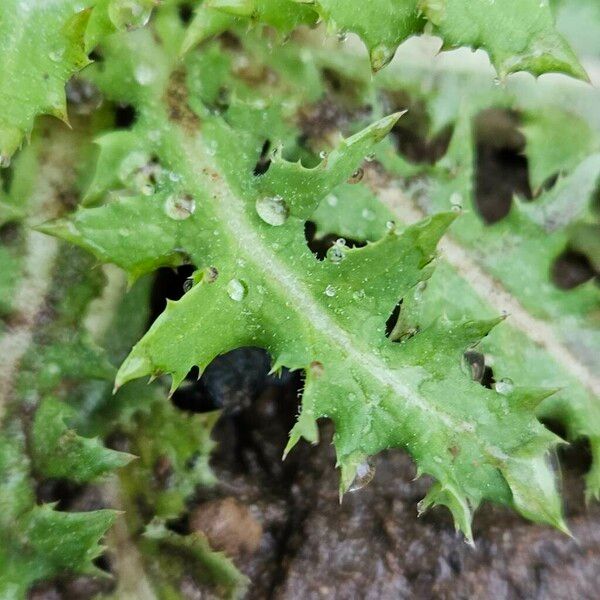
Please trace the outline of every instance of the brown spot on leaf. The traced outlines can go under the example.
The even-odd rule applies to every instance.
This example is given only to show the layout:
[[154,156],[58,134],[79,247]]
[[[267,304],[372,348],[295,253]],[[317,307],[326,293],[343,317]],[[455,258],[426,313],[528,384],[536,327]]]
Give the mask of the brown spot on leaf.
[[185,129],[189,131],[193,131],[198,129],[200,125],[200,120],[190,107],[188,103],[188,93],[184,69],[178,69],[172,73],[165,94],[165,100],[168,110],[169,119],[179,124]]

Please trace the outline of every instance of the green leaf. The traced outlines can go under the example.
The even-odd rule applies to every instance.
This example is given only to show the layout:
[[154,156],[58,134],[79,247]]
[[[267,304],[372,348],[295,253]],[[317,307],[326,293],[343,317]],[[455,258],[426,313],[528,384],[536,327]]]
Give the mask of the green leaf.
[[89,15],[89,10],[80,10],[81,3],[74,0],[61,0],[50,3],[42,3],[31,0],[5,0],[0,7],[0,54],[3,58],[3,67],[0,76],[0,156],[3,163],[9,163],[11,156],[20,145],[23,138],[31,133],[35,117],[39,114],[50,114],[67,121],[64,85],[71,75],[89,63],[84,50],[83,38]]
[[[129,88],[126,95],[135,99],[141,119],[136,125],[136,134],[150,140],[149,131],[161,132],[147,148],[161,166],[176,175],[160,180],[151,195],[116,196],[101,207],[79,209],[72,218],[44,228],[85,247],[102,259],[117,263],[134,276],[155,268],[176,252],[197,267],[193,287],[178,302],[171,302],[124,362],[117,377],[117,387],[138,376],[170,374],[174,390],[194,365],[203,370],[216,355],[240,346],[260,346],[272,353],[274,370],[282,366],[307,372],[301,413],[291,435],[288,451],[300,437],[316,441],[318,418],[328,417],[336,424],[334,439],[343,491],[350,485],[361,461],[387,447],[405,447],[415,459],[420,472],[430,474],[454,494],[436,494],[434,502],[450,504],[455,513],[457,502],[475,509],[484,499],[512,505],[529,518],[565,528],[551,470],[544,458],[558,439],[538,424],[532,412],[518,407],[508,411],[503,394],[483,388],[460,368],[463,352],[486,336],[498,319],[479,321],[439,319],[403,343],[394,343],[385,337],[385,323],[398,301],[430,275],[436,244],[456,215],[452,212],[438,214],[401,231],[392,229],[380,241],[359,249],[339,248],[321,263],[306,248],[303,222],[320,200],[333,192],[336,184],[351,175],[393,119],[350,138],[365,141],[354,155],[354,143],[342,142],[330,155],[336,158],[314,171],[276,161],[272,177],[252,175],[261,147],[249,117],[255,111],[237,103],[218,115],[190,97],[190,87],[178,93],[183,104],[161,110],[159,100],[165,93],[158,84],[144,91]],[[127,77],[126,68],[114,76],[104,75],[104,85],[111,88],[117,77]],[[468,520],[457,516],[457,524],[469,536]],[[195,127],[189,106],[202,121],[202,128]],[[303,187],[316,181],[314,194],[306,194]]]
[[[165,523],[159,519],[155,519],[148,524],[144,533],[145,537],[159,548],[163,548],[172,553],[183,555],[187,565],[197,563],[200,576],[211,581],[222,597],[233,599],[243,597],[250,581],[239,572],[233,563],[224,553],[211,550],[209,543],[205,536],[199,532],[186,535],[180,535],[166,528]],[[175,579],[176,570],[171,566],[165,570],[168,577]]]
[[[537,76],[547,72],[559,72],[583,79],[588,77],[567,42],[555,28],[553,16],[548,2],[535,0],[508,0],[491,4],[486,0],[376,0],[366,3],[337,0],[296,0],[296,15],[292,9],[292,0],[264,4],[258,0],[213,0],[199,10],[184,45],[185,51],[198,42],[233,25],[235,21],[220,19],[211,13],[215,8],[235,18],[248,18],[258,21],[263,20],[285,30],[309,19],[304,12],[309,7],[313,8],[328,25],[328,29],[342,35],[348,32],[357,33],[367,47],[373,70],[378,71],[390,62],[400,44],[410,37],[428,30],[442,38],[444,49],[466,46],[485,49],[501,77],[517,71],[528,71]],[[272,7],[279,18],[274,20],[266,6]]]
[[45,477],[68,478],[78,482],[89,481],[107,472],[126,465],[133,457],[127,454],[106,449],[98,439],[89,439],[78,436],[73,429],[68,428],[66,421],[74,416],[75,411],[66,405],[53,398],[46,398],[36,412],[32,430],[33,458],[35,469]]
[[73,574],[101,574],[92,561],[101,554],[104,548],[98,543],[115,519],[114,511],[107,510],[73,513],[57,511],[50,505],[36,505],[29,476],[23,436],[13,426],[0,434],[0,506],[2,513],[0,520],[0,534],[3,542],[0,548],[0,595],[8,600],[25,598],[28,589],[34,582],[66,572]]
[[454,48],[462,46],[485,49],[501,77],[514,72],[526,70],[537,76],[550,71],[561,72],[582,79],[588,78],[575,55],[563,37],[556,31],[549,2],[545,0],[507,0],[491,3],[487,0],[422,0],[419,5],[433,26],[433,32],[442,38],[445,48]]
[[[146,408],[138,409],[138,413],[123,429],[131,441],[131,451],[140,458],[131,464],[121,475],[126,484],[130,494],[137,499],[143,498],[147,506],[152,506],[154,515],[158,517],[177,518],[185,507],[185,502],[199,486],[211,486],[216,480],[208,465],[209,456],[214,444],[210,438],[211,431],[218,417],[218,412],[201,415],[191,415],[179,410],[167,403],[163,397]],[[148,484],[154,480],[160,482],[153,486]]]

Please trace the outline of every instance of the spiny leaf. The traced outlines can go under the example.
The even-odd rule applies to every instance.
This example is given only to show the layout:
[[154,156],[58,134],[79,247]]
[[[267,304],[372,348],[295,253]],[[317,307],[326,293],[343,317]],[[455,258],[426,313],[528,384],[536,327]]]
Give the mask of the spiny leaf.
[[23,137],[30,134],[35,117],[39,114],[51,114],[63,120],[67,120],[64,84],[70,76],[90,62],[84,51],[83,37],[89,16],[89,10],[76,12],[81,3],[71,0],[62,0],[50,3],[41,3],[30,0],[7,0],[0,6],[0,54],[3,58],[3,66],[0,78],[0,155],[3,163],[9,163],[11,156],[20,145]]
[[506,0],[491,3],[487,0],[421,0],[420,5],[425,15],[434,27],[433,31],[441,37],[446,48],[465,46],[485,49],[501,77],[513,72],[525,70],[537,75],[552,71],[565,73],[583,79],[587,78],[575,55],[563,37],[556,31],[550,5],[547,0]]
[[78,436],[75,431],[67,427],[66,420],[73,417],[75,411],[66,405],[53,398],[46,398],[36,412],[32,431],[33,459],[36,470],[45,477],[68,478],[78,482],[89,481],[107,472],[126,465],[133,457],[127,454],[106,449],[98,439],[89,439]]
[[309,7],[313,8],[327,24],[329,29],[343,35],[347,32],[357,33],[367,46],[373,70],[378,71],[390,62],[398,46],[409,37],[422,33],[427,26],[442,38],[445,49],[467,46],[485,49],[501,77],[511,73],[525,70],[537,75],[552,71],[565,73],[585,80],[587,76],[567,42],[555,29],[552,12],[547,1],[529,0],[507,0],[491,4],[486,0],[376,0],[366,3],[351,2],[339,0],[296,0],[296,14],[291,0],[280,0],[277,4],[279,19],[274,21],[260,0],[214,0],[208,3],[208,8],[201,8],[183,47],[187,50],[197,42],[232,25],[232,21],[220,20],[206,11],[217,9],[231,16],[263,20],[285,30],[309,20],[304,11]]
[[4,0],[0,6],[0,54],[3,58],[3,66],[0,75],[0,166],[7,166],[14,152],[21,146],[23,138],[28,138],[38,115],[49,114],[67,122],[66,101],[64,87],[69,78],[91,62],[87,55],[103,38],[115,31],[140,27],[146,24],[157,0],[58,0],[51,2],[39,2],[35,0]]
[[[117,377],[117,386],[144,375],[172,374],[173,390],[195,365],[202,370],[216,355],[244,345],[262,346],[271,352],[274,364],[307,371],[300,417],[292,432],[288,450],[301,437],[316,440],[316,420],[326,416],[335,422],[334,443],[342,473],[342,490],[348,486],[360,462],[386,447],[402,446],[413,455],[421,472],[433,475],[443,487],[452,488],[461,502],[475,508],[484,498],[512,505],[531,519],[563,526],[559,500],[545,456],[557,440],[526,411],[503,409],[502,395],[474,383],[460,367],[463,351],[481,340],[498,320],[449,322],[441,318],[400,345],[385,338],[385,323],[397,302],[430,275],[437,241],[456,216],[454,212],[438,214],[402,231],[392,229],[381,241],[360,249],[344,249],[321,263],[306,249],[303,220],[294,213],[308,216],[318,199],[304,195],[293,177],[282,179],[286,169],[273,171],[282,181],[275,205],[263,207],[265,180],[251,173],[261,148],[250,130],[232,129],[230,118],[237,124],[249,123],[241,104],[216,115],[187,94],[188,105],[162,112],[158,100],[165,92],[157,85],[144,91],[128,90],[143,118],[137,124],[139,136],[155,130],[161,135],[151,150],[160,165],[177,175],[160,181],[150,196],[118,197],[99,208],[79,209],[72,219],[53,227],[53,232],[86,247],[104,260],[116,262],[132,274],[153,269],[176,251],[208,275],[194,276],[195,285],[178,302],[171,302],[124,362]],[[336,151],[349,159],[332,161],[331,174],[314,193],[320,200],[359,165],[350,145],[342,143]],[[176,119],[193,105],[202,128],[193,128],[193,118]],[[455,501],[440,495],[438,500],[455,505]],[[457,522],[469,534],[464,517]],[[355,139],[370,139],[367,132]]]
[[0,549],[0,595],[8,600],[25,598],[29,587],[36,581],[64,572],[87,574],[99,574],[92,561],[104,551],[99,542],[114,520],[115,512],[107,510],[73,513],[57,511],[50,504],[36,505],[29,477],[27,459],[22,435],[13,427],[0,433],[0,475],[1,483],[0,506],[2,510],[0,521],[0,533],[3,542]]
[[[166,528],[165,523],[159,519],[155,519],[147,525],[144,535],[147,539],[157,546],[185,556],[187,560],[197,563],[204,578],[210,579],[221,591],[222,597],[233,599],[243,597],[250,581],[239,572],[233,563],[224,553],[213,551],[204,535],[198,531],[187,535],[180,535]],[[175,573],[171,572],[169,576],[173,577]]]

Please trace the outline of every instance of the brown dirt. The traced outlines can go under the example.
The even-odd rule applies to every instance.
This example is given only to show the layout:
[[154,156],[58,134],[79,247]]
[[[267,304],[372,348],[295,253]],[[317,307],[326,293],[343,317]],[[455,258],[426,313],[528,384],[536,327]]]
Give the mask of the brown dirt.
[[[314,448],[301,443],[282,464],[280,457],[296,407],[295,390],[270,387],[249,408],[222,420],[215,431],[220,444],[213,465],[222,483],[210,496],[238,499],[262,526],[263,535],[256,551],[237,558],[236,563],[253,580],[247,598],[253,600],[269,598],[280,600],[334,598],[338,599],[459,598],[496,599],[595,599],[600,585],[600,508],[596,503],[586,509],[583,497],[583,473],[590,459],[586,447],[578,446],[561,455],[566,509],[575,540],[544,526],[528,523],[510,510],[486,505],[479,510],[474,522],[475,548],[468,546],[461,535],[455,532],[448,512],[439,508],[417,519],[416,503],[423,497],[430,483],[425,477],[414,482],[415,471],[411,460],[403,451],[386,451],[375,460],[377,475],[368,487],[345,496],[342,506],[339,502],[330,423],[321,426],[322,442]],[[239,511],[239,528],[245,527],[245,511]]]

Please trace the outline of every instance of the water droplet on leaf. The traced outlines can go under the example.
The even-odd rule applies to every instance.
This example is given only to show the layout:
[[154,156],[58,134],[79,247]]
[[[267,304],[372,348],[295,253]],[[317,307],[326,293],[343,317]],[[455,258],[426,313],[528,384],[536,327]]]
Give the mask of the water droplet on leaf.
[[503,395],[507,395],[511,393],[514,388],[514,384],[512,380],[508,378],[503,378],[495,383],[495,390],[499,393]]
[[136,67],[134,72],[134,76],[137,82],[141,85],[148,85],[154,81],[156,74],[155,70],[149,65],[145,64],[141,64]]
[[144,0],[114,0],[109,4],[108,11],[109,18],[118,30],[127,30],[144,27],[150,19],[152,8],[152,3]]
[[340,262],[345,259],[346,255],[345,249],[346,241],[344,238],[340,238],[327,250],[327,259],[336,264]]
[[356,469],[356,475],[348,490],[350,492],[355,492],[367,486],[374,478],[376,471],[375,467],[368,459],[358,465]]
[[243,300],[247,293],[247,289],[244,283],[238,279],[231,279],[227,285],[227,293],[231,299],[238,302]]
[[271,225],[276,226],[283,225],[289,216],[289,208],[283,199],[279,196],[274,196],[272,197],[264,197],[257,200],[255,206],[258,214],[262,220]]
[[190,217],[195,212],[195,201],[190,195],[186,194],[182,195],[178,194],[172,194],[167,199],[165,203],[165,213],[171,218],[175,220],[184,220]]
[[360,182],[363,178],[364,174],[364,170],[361,166],[348,178],[347,182],[350,184],[356,184]]
[[49,58],[54,62],[58,62],[63,58],[64,54],[64,48],[63,48],[55,50],[49,53]]
[[324,294],[329,297],[333,297],[336,295],[336,291],[334,287],[332,285],[328,285],[325,289]]

